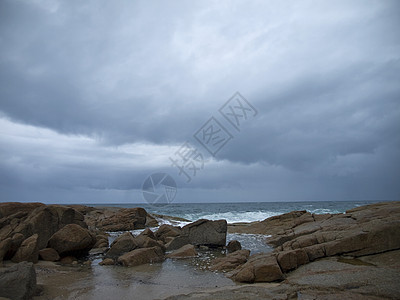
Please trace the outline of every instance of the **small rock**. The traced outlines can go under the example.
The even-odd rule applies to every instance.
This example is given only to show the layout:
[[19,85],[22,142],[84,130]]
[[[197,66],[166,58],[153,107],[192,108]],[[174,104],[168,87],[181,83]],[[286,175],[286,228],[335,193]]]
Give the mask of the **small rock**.
[[233,253],[234,252],[242,249],[240,242],[236,240],[233,240],[229,242],[226,248],[229,253]]
[[115,263],[113,259],[109,258],[105,258],[104,260],[99,263],[99,265],[114,265]]
[[73,264],[75,262],[77,265],[77,259],[75,257],[71,256],[67,256],[60,259],[60,261],[61,264]]
[[88,260],[84,262],[83,261],[83,265],[90,266],[92,265],[92,261]]
[[60,258],[59,254],[58,253],[55,249],[51,248],[45,248],[41,250],[39,250],[39,255],[42,260],[46,261],[50,261],[54,262],[59,260]]
[[109,249],[105,247],[102,248],[93,248],[89,251],[89,255],[101,255],[105,253],[107,253],[105,252]]

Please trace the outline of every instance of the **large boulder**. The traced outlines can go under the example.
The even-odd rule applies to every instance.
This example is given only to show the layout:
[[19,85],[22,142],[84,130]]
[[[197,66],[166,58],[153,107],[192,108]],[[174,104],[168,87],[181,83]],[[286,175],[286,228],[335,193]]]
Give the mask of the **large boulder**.
[[196,257],[197,255],[197,253],[194,246],[190,244],[188,244],[170,253],[165,257],[170,258],[181,258]]
[[123,208],[116,211],[107,213],[100,219],[96,221],[96,227],[105,231],[125,231],[137,229],[141,229],[145,228],[146,224],[147,213],[145,209],[141,208]]
[[162,262],[164,259],[164,254],[160,247],[152,247],[150,248],[144,248],[136,249],[127,253],[126,253],[118,258],[118,262],[123,265],[126,266],[135,266],[150,263]]
[[95,235],[88,230],[76,224],[68,224],[52,235],[48,243],[49,247],[55,249],[60,255],[75,254],[79,255],[84,253],[88,251],[92,248],[96,241]]
[[30,262],[37,263],[38,261],[38,234],[35,234],[23,241],[21,245],[18,249],[15,255],[13,256],[12,261],[15,262],[29,261]]
[[180,236],[189,238],[190,244],[198,246],[203,245],[211,247],[222,247],[226,245],[227,224],[226,220],[219,220],[213,221],[204,219],[200,219],[183,227]]
[[217,258],[216,259],[212,261],[212,266],[211,264],[210,270],[217,271],[215,270],[222,271],[228,271],[232,270],[241,265],[247,262],[247,260],[250,254],[250,250],[238,250],[234,252],[229,254],[225,257]]
[[32,299],[36,292],[36,275],[34,267],[32,263],[24,262],[20,263],[8,268],[0,268],[0,297],[8,298],[13,300],[26,299]]

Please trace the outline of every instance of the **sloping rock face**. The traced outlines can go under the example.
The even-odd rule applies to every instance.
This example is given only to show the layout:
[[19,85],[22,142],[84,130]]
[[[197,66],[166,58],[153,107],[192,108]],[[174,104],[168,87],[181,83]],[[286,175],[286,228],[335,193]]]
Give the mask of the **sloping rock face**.
[[197,253],[194,246],[190,244],[188,244],[174,251],[166,256],[168,258],[179,258],[196,257],[197,255]]
[[125,232],[117,238],[115,239],[110,248],[106,254],[106,258],[116,258],[120,256],[125,253],[135,249],[136,247],[135,241],[133,235],[129,232]]
[[35,234],[23,241],[21,245],[12,259],[13,262],[19,262],[26,261],[36,263],[38,262],[38,254],[39,256],[38,249],[38,234]]
[[35,295],[36,289],[36,275],[35,270],[32,263],[24,262],[20,263],[8,268],[4,268],[0,269],[0,297],[3,297],[15,300],[24,299],[31,299]]
[[400,249],[400,202],[387,202],[364,206],[349,210],[345,214],[329,215],[313,215],[304,211],[294,212],[271,218],[247,227],[247,232],[268,234],[272,235],[266,241],[275,247],[274,252],[257,258],[252,256],[247,263],[237,269],[232,276],[233,280],[250,282],[259,281],[276,281],[284,277],[278,275],[270,277],[257,275],[257,267],[267,268],[278,265],[282,272],[288,272],[319,258],[343,255],[357,257],[375,254],[393,250]]
[[76,224],[68,224],[52,235],[48,243],[49,247],[54,249],[61,255],[73,254],[86,252],[91,249],[94,244],[96,243],[96,239],[93,233],[86,229]]

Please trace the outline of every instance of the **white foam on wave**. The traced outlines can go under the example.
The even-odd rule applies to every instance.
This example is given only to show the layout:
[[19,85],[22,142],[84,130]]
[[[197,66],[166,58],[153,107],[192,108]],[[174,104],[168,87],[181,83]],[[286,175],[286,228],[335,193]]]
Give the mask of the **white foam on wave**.
[[340,211],[336,210],[334,210],[326,208],[316,208],[318,209],[308,210],[310,213],[317,214],[333,214],[340,213]]
[[281,212],[259,211],[254,211],[250,212],[228,212],[208,214],[188,214],[183,217],[189,219],[193,221],[200,219],[216,220],[225,219],[228,223],[249,222],[261,221],[273,216],[281,214]]
[[192,222],[180,221],[174,220],[161,218],[157,217],[156,220],[158,221],[159,225],[160,226],[164,224],[175,226],[179,226],[182,227],[186,225],[191,223]]

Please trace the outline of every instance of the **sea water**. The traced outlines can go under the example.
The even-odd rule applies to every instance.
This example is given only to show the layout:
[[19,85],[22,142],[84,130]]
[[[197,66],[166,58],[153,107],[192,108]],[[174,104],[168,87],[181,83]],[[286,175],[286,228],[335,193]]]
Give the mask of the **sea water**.
[[167,205],[158,206],[146,204],[117,204],[113,203],[105,204],[96,204],[92,206],[107,206],[131,208],[134,207],[143,207],[150,213],[172,216],[186,219],[193,222],[199,219],[205,219],[214,220],[225,219],[228,223],[261,221],[269,217],[297,210],[305,210],[317,214],[322,214],[331,213],[329,214],[343,213],[347,210],[356,207],[373,203],[368,201],[314,201],[310,202],[252,202],[230,203],[171,203]]

